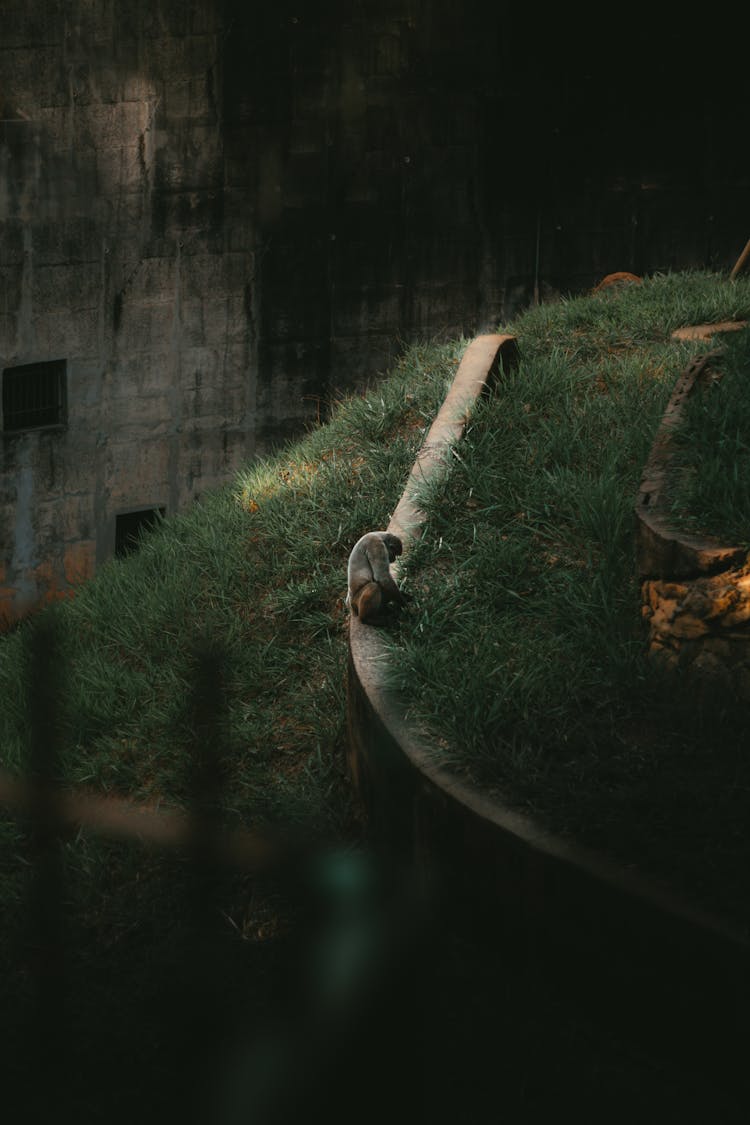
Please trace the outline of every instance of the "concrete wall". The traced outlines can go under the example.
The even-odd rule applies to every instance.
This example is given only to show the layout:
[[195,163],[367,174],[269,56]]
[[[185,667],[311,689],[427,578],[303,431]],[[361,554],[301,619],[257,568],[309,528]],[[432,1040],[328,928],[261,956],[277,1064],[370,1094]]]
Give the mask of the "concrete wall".
[[545,16],[446,0],[276,0],[4,0],[0,61],[0,366],[55,359],[68,363],[68,422],[65,430],[3,435],[0,487],[0,608],[15,615],[48,591],[63,591],[112,554],[117,512],[159,506],[172,513],[229,476],[239,463],[283,440],[326,411],[332,399],[385,370],[405,339],[489,329],[534,298],[587,287],[614,269],[640,273],[689,265],[731,265],[746,239],[747,157],[734,132],[731,111],[742,75],[726,43],[721,84],[685,81],[691,43],[671,28],[668,49],[641,36],[633,20],[596,57],[562,15]]
[[160,506],[174,512],[226,478],[234,466],[254,452],[255,362],[248,293],[255,263],[248,223],[228,231],[223,222],[223,172],[221,118],[221,13],[202,4],[52,2],[5,4],[0,62],[2,111],[0,154],[2,301],[0,305],[0,360],[3,368],[48,359],[67,359],[68,425],[64,429],[3,434],[0,485],[0,604],[9,616],[22,612],[42,595],[64,591],[113,554],[117,513]]

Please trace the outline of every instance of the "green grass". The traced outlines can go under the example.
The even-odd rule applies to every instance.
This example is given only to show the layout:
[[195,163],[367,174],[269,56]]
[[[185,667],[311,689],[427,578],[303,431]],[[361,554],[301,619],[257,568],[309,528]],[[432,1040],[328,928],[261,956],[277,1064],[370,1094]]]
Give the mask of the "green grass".
[[533,309],[509,327],[520,337],[521,363],[490,399],[480,403],[447,474],[422,497],[430,518],[423,537],[408,559],[407,581],[414,598],[394,634],[393,684],[408,694],[412,718],[433,734],[437,756],[561,832],[670,880],[704,902],[748,918],[743,882],[750,852],[745,826],[750,815],[750,770],[741,752],[742,716],[730,702],[664,679],[646,662],[634,560],[634,502],[643,465],[675,380],[690,358],[707,347],[705,342],[678,343],[668,337],[680,325],[748,315],[750,286],[703,273],[649,278],[641,285]]
[[[346,565],[351,546],[364,531],[387,524],[424,434],[449,387],[465,344],[411,348],[381,389],[339,403],[332,421],[273,456],[246,467],[231,485],[208,496],[184,514],[167,518],[144,536],[138,552],[108,564],[70,600],[55,605],[0,641],[0,768],[22,775],[29,765],[29,731],[38,693],[28,679],[30,642],[37,624],[55,623],[62,709],[57,773],[61,784],[180,810],[189,803],[195,652],[207,643],[220,653],[223,709],[219,731],[222,790],[221,815],[228,826],[295,832],[314,842],[348,840],[356,830],[356,814],[345,769]],[[63,848],[69,895],[85,927],[109,927],[112,940],[131,925],[119,904],[119,885],[130,885],[142,865],[139,849],[110,848],[83,834]],[[29,889],[28,843],[22,822],[7,816],[0,821],[0,887],[8,932],[12,915],[20,926]],[[159,865],[147,863],[139,886],[144,909],[170,913],[181,895],[163,886]]]
[[[186,802],[184,757],[193,647],[207,637],[221,648],[227,714],[226,733],[234,769],[228,813],[244,822],[281,818],[335,825],[339,812],[325,796],[338,770],[331,751],[342,746],[344,718],[346,561],[352,544],[365,530],[386,525],[420,443],[453,377],[463,343],[441,347],[412,349],[380,390],[339,404],[334,420],[278,454],[240,471],[233,485],[208,496],[185,513],[162,521],[132,556],[109,563],[72,599],[46,612],[55,618],[60,637],[65,711],[63,770],[65,783],[180,806]],[[0,689],[5,703],[0,720],[1,764],[15,772],[23,770],[28,719],[23,671],[30,628],[23,628],[0,643]]]
[[[656,278],[622,293],[537,308],[510,327],[521,335],[524,368],[478,409],[451,474],[434,487],[427,535],[408,558],[407,582],[417,597],[392,629],[415,712],[455,764],[545,816],[556,828],[680,878],[692,866],[691,884],[727,905],[744,898],[748,776],[740,745],[731,739],[721,751],[699,737],[714,720],[688,700],[680,713],[643,663],[631,553],[632,492],[673,379],[700,345],[668,342],[673,326],[748,313],[750,288],[707,275]],[[387,525],[421,441],[455,373],[465,342],[412,348],[375,393],[341,402],[329,424],[239,474],[234,483],[147,534],[136,554],[107,566],[71,600],[40,615],[57,626],[64,701],[59,762],[60,783],[180,809],[189,801],[195,650],[207,641],[220,653],[225,703],[220,735],[224,819],[255,828],[297,828],[312,842],[349,841],[356,828],[343,767],[346,652],[345,579],[348,551],[363,531]],[[298,926],[286,887],[273,879],[230,878],[215,889],[219,905],[204,955],[197,959],[189,909],[189,872],[182,856],[79,834],[62,842],[69,1010],[55,1099],[84,1107],[79,1120],[121,1119],[170,1120],[198,1046],[231,1052],[254,1031],[284,1026],[278,998],[304,991],[309,919]],[[25,822],[1,819],[0,901],[4,909],[3,952],[12,956],[14,973],[2,975],[3,1009],[16,1046],[2,1061],[24,1098],[40,1073],[17,1062],[24,1045],[34,1041],[33,966],[24,929],[32,870]],[[606,1067],[620,1068],[622,1056],[595,1032],[560,1052],[570,1035],[569,1013],[523,994],[516,1005],[487,1006],[493,1036],[501,1010],[530,1088],[544,1088],[550,1073],[536,1058],[546,1042],[561,1073],[591,1072],[591,1053]],[[33,622],[0,641],[0,739],[2,768],[22,774],[29,764],[28,732],[38,695],[25,689]],[[444,1049],[448,1068],[456,1062],[455,1007],[423,1028],[428,1047]],[[466,1002],[465,1072],[475,1084],[477,1044],[475,1006]],[[454,983],[462,997],[485,996],[485,977],[466,988],[467,959]],[[425,994],[439,1013],[445,997],[428,971]],[[428,946],[440,959],[444,933]]]
[[[417,598],[396,625],[398,683],[409,691],[414,717],[435,732],[436,745],[454,765],[546,817],[558,830],[653,865],[678,862],[678,848],[666,846],[674,825],[658,802],[691,809],[695,777],[713,778],[720,759],[733,771],[732,715],[687,697],[683,711],[644,660],[633,559],[633,498],[649,446],[677,374],[705,344],[670,340],[674,327],[748,315],[750,283],[696,273],[658,276],[624,289],[537,307],[507,327],[521,338],[522,366],[477,410],[451,470],[424,499],[432,515],[426,533],[409,558],[406,578]],[[47,612],[58,624],[65,704],[60,766],[62,784],[180,808],[189,797],[188,757],[194,649],[206,639],[220,646],[225,702],[222,730],[223,815],[230,824],[296,827],[312,836],[340,836],[350,830],[354,813],[343,769],[346,647],[345,576],[347,553],[362,531],[387,524],[419,445],[455,372],[465,342],[412,348],[375,392],[339,403],[329,424],[239,474],[235,482],[146,535],[137,554],[106,566],[74,599]],[[24,672],[30,627],[0,642],[2,766],[16,773],[24,771],[29,714]],[[726,820],[729,849],[744,811],[744,772],[736,783],[714,785],[714,803]],[[69,866],[97,886],[97,844],[80,841],[69,848]],[[701,742],[702,732],[726,729],[729,749],[718,754]],[[0,874],[9,901],[18,895],[19,867],[11,862]],[[21,850],[18,824],[6,820],[3,830],[11,855]]]
[[746,329],[723,337],[723,353],[713,365],[722,378],[703,389],[696,389],[686,403],[683,424],[676,433],[678,454],[675,463],[681,467],[673,505],[682,525],[691,531],[709,534],[728,544],[750,547],[750,332]]
[[[206,649],[219,654],[223,709],[210,744],[222,782],[219,813],[228,827],[242,826],[301,844],[304,857],[358,846],[359,824],[345,767],[347,627],[345,606],[347,554],[362,532],[387,525],[423,437],[452,382],[465,341],[413,347],[377,391],[338,403],[330,423],[239,473],[231,485],[206,497],[184,514],[167,518],[144,536],[137,552],[107,565],[70,600],[57,604],[0,640],[0,767],[21,776],[31,764],[29,733],[39,706],[39,684],[28,676],[36,630],[54,625],[62,707],[55,769],[60,785],[181,810],[189,803],[194,774],[196,654]],[[215,884],[208,946],[196,950],[189,855],[96,838],[82,831],[61,842],[64,943],[69,1005],[61,1057],[60,1096],[97,1121],[115,1092],[123,1120],[143,1116],[146,1103],[155,1120],[173,1119],[178,1092],[164,1075],[190,1072],[190,1052],[227,1042],[279,1020],[281,1003],[305,963],[303,904],[312,891],[280,874],[224,874]],[[35,894],[32,832],[23,817],[0,816],[0,950],[2,1011],[18,1048],[3,1060],[4,1084],[24,1092],[35,1085],[34,931],[28,923]]]

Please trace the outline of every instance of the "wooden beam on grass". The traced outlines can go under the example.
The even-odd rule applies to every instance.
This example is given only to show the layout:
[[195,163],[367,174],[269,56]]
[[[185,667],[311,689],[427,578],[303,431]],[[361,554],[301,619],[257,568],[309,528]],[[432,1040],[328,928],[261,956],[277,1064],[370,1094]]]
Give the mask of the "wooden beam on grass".
[[738,259],[731,271],[730,276],[730,280],[734,280],[745,264],[750,254],[750,239],[749,239]]

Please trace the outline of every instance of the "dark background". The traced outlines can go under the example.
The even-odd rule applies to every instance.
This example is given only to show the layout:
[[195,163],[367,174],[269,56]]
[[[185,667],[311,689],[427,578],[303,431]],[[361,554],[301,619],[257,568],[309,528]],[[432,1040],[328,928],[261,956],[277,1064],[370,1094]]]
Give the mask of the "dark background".
[[[395,338],[483,330],[514,314],[534,298],[584,290],[613,270],[642,274],[692,266],[730,268],[748,236],[748,157],[740,115],[745,104],[745,67],[739,42],[726,32],[707,52],[710,28],[656,21],[654,12],[629,5],[599,9],[595,17],[561,6],[461,3],[320,3],[311,12],[284,1],[254,9],[229,3],[224,18],[230,30],[225,55],[224,114],[227,150],[234,155],[262,153],[256,191],[262,252],[259,324],[261,384],[273,380],[277,369],[317,371],[317,384],[339,386],[380,364]],[[263,155],[277,152],[280,192],[264,179]]]
[[[40,351],[18,328],[18,317],[35,324],[34,340],[97,370],[111,364],[115,381],[128,374],[125,356],[137,348],[139,373],[162,370],[164,341],[172,330],[167,307],[179,247],[185,331],[176,339],[183,385],[222,387],[210,424],[220,425],[223,402],[226,460],[272,446],[320,414],[332,396],[384,371],[404,340],[490,329],[536,299],[585,290],[613,270],[647,273],[693,266],[730,269],[750,233],[744,29],[736,17],[712,24],[712,12],[666,18],[644,4],[588,9],[450,0],[279,0],[273,4],[231,0],[122,0],[93,5],[84,0],[5,0],[0,70],[4,191],[0,259],[6,269],[0,351],[20,362]],[[98,269],[104,242],[108,256],[101,279],[56,276],[38,285],[42,304],[24,307],[20,267],[30,231],[37,273],[48,263],[78,262]],[[91,317],[70,320],[74,292],[89,285]],[[70,331],[48,327],[52,312]],[[202,426],[210,408],[195,405]]]

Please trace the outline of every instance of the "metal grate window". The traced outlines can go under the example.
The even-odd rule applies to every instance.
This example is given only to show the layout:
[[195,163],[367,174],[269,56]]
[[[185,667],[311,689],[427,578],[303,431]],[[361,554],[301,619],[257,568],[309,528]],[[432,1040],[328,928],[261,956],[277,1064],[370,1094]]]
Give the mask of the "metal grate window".
[[8,368],[3,371],[2,388],[3,431],[8,432],[65,424],[66,419],[66,360],[29,364]]

